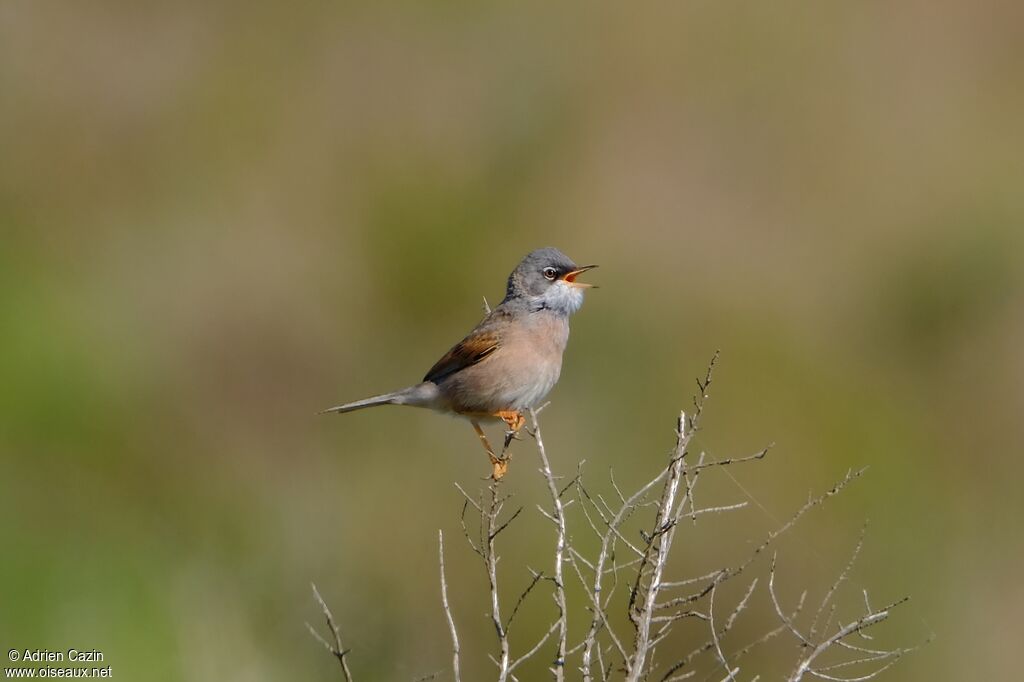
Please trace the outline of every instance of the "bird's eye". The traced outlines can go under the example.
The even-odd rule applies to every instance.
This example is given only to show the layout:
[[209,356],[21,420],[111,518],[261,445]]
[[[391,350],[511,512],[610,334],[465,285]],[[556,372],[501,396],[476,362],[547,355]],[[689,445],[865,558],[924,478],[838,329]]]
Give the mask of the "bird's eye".
[[555,280],[557,273],[555,269],[551,267],[546,267],[541,271],[544,277],[550,280]]

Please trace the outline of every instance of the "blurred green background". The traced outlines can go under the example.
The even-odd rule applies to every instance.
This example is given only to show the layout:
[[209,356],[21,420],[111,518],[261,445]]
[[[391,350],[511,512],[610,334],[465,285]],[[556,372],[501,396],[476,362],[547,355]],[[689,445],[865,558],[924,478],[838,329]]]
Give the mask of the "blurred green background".
[[[450,658],[436,579],[436,529],[448,533],[449,573],[470,679],[485,679],[493,633],[486,619],[482,575],[460,535],[455,480],[475,491],[488,468],[468,425],[423,411],[382,409],[341,417],[316,416],[317,409],[412,383],[480,317],[481,296],[499,301],[508,271],[528,250],[550,244],[599,269],[589,279],[601,285],[576,318],[561,381],[544,416],[545,438],[556,468],[568,474],[584,458],[596,488],[610,465],[627,484],[657,469],[671,445],[674,420],[715,348],[723,354],[700,444],[715,456],[746,454],[774,440],[771,460],[734,473],[778,519],[853,467],[871,465],[866,478],[802,526],[779,560],[786,598],[827,583],[854,543],[862,519],[873,521],[855,585],[871,587],[878,603],[909,593],[914,598],[885,633],[891,643],[936,642],[901,663],[886,680],[1009,679],[1019,670],[1024,452],[1024,74],[1023,5],[1014,2],[710,3],[468,3],[62,2],[7,0],[0,13],[0,646],[28,648],[97,648],[122,680],[337,680],[336,666],[303,628],[319,618],[307,585],[314,579],[335,610],[360,679],[406,680],[447,667]],[[527,441],[507,480],[528,510],[506,539],[502,567],[510,600],[547,560],[551,533],[532,506],[544,494]],[[698,558],[719,566],[774,524],[753,507],[678,543],[679,576]],[[529,612],[518,648],[551,612],[546,595]],[[720,503],[744,499],[733,485],[714,487]]]

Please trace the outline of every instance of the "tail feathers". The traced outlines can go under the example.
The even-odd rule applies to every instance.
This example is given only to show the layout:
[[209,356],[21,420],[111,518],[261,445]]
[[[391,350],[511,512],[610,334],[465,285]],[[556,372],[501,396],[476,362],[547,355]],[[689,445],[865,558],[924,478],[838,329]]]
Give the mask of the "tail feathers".
[[422,383],[396,391],[333,407],[323,411],[323,413],[344,413],[375,406],[388,404],[440,408],[438,387],[433,382],[422,382]]
[[396,392],[371,397],[329,408],[321,412],[324,413],[345,413],[361,409],[380,405],[393,404],[400,404],[399,400],[401,392]]

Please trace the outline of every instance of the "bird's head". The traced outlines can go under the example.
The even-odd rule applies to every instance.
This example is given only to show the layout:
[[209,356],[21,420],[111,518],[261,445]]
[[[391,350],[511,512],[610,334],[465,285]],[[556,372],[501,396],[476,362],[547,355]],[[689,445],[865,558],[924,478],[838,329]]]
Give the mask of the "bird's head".
[[526,299],[536,307],[548,309],[568,315],[577,311],[582,306],[584,289],[593,287],[595,285],[576,281],[577,276],[597,265],[579,266],[558,249],[548,247],[533,251],[525,256],[509,277],[506,296],[506,301],[519,298]]

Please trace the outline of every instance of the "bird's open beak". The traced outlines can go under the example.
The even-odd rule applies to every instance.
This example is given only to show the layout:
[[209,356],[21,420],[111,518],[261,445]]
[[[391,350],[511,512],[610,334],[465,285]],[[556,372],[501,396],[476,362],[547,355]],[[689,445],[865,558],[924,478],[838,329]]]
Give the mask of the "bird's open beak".
[[587,271],[599,266],[596,265],[586,265],[564,275],[562,279],[570,285],[579,288],[597,288],[593,284],[575,281],[577,276]]

